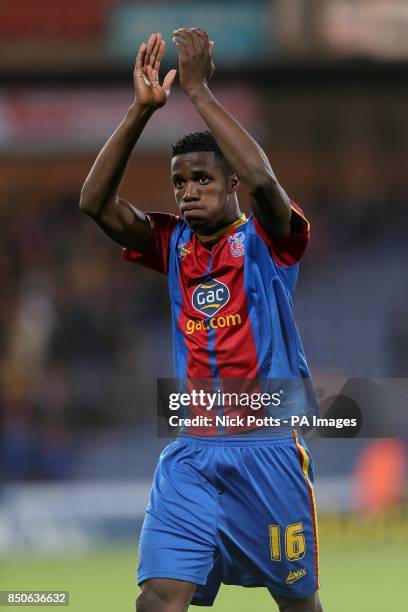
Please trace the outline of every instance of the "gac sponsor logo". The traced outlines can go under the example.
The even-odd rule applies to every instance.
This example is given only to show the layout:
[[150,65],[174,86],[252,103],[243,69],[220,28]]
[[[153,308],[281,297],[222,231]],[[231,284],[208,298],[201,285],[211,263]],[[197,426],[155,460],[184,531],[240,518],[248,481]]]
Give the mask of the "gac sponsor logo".
[[214,317],[206,320],[196,319],[191,319],[187,320],[186,329],[186,333],[190,335],[196,332],[204,331],[208,331],[211,329],[216,329],[235,326],[241,324],[241,317],[239,313],[234,314],[230,314],[222,316]]
[[208,317],[212,317],[227,304],[230,298],[230,292],[228,287],[223,283],[208,276],[202,283],[195,288],[192,295],[192,304],[195,310]]
[[286,581],[287,584],[291,584],[303,577],[307,574],[307,570],[304,568],[294,571],[290,571]]

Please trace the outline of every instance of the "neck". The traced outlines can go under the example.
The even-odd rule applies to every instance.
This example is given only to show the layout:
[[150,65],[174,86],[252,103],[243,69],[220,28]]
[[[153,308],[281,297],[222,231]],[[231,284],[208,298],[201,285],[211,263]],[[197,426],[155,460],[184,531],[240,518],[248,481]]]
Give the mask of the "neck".
[[229,214],[224,217],[219,221],[215,224],[205,228],[200,229],[200,234],[205,235],[210,235],[223,229],[236,221],[242,217],[242,213],[238,208]]
[[246,222],[246,216],[239,211],[239,216],[234,215],[234,219],[228,223],[224,224],[219,224],[219,229],[212,229],[209,233],[197,234],[197,235],[201,242],[209,242],[229,233],[232,230]]

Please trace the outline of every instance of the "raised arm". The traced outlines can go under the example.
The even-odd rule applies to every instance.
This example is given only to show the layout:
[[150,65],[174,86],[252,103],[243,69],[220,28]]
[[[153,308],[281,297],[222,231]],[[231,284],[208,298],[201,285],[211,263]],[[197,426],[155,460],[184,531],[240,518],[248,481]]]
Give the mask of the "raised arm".
[[289,199],[283,188],[279,185],[268,159],[262,149],[257,143],[239,123],[217,100],[208,87],[205,75],[208,64],[211,59],[211,51],[207,33],[198,28],[189,29],[184,28],[174,31],[173,39],[179,51],[179,74],[181,85],[208,126],[229,164],[249,190],[252,202],[253,212],[263,226],[269,229],[271,233],[282,236],[290,234],[291,207]]
[[80,200],[80,209],[92,218],[110,238],[122,246],[139,251],[143,250],[149,239],[151,230],[147,217],[144,213],[118,196],[119,188],[131,154],[146,124],[154,112],[166,103],[177,70],[170,70],[164,79],[163,84],[159,84],[159,70],[165,47],[165,43],[159,33],[151,35],[147,43],[141,43],[137,57],[134,74],[134,82],[135,98],[124,119],[101,150],[82,188]]

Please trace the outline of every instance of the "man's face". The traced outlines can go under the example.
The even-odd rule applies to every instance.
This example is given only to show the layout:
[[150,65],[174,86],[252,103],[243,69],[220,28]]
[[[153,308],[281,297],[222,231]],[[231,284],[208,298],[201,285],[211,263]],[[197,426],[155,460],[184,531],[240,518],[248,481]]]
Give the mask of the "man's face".
[[234,204],[228,179],[221,163],[217,158],[214,152],[194,152],[175,156],[171,160],[171,175],[176,201],[179,207],[182,218],[188,223],[191,228],[199,233],[208,234],[229,223]]

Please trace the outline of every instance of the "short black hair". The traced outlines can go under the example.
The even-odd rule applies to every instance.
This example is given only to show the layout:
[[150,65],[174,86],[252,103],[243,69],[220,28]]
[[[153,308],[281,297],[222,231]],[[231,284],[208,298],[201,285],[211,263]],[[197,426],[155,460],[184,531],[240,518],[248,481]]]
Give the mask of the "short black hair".
[[180,138],[172,145],[171,152],[171,158],[180,155],[195,152],[213,152],[222,165],[224,171],[227,176],[234,173],[219,147],[212,133],[208,130],[202,130],[189,133]]

